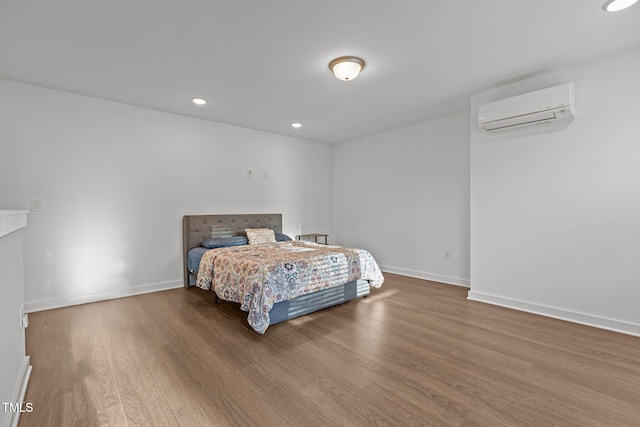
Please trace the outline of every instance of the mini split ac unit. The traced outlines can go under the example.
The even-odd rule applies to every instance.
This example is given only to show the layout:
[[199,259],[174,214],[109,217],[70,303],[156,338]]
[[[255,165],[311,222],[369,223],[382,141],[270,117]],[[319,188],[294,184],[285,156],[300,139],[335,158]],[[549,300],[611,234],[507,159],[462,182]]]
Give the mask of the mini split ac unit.
[[521,129],[533,126],[557,124],[567,126],[575,116],[575,83],[568,83],[493,102],[478,107],[478,122],[481,129],[488,133],[495,133]]

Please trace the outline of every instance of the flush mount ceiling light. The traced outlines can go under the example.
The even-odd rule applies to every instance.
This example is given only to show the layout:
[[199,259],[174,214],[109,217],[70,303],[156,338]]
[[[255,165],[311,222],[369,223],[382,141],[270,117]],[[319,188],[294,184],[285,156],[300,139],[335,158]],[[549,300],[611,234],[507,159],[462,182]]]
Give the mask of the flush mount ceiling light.
[[291,127],[295,128],[299,128],[302,127],[302,123],[298,122],[293,122],[292,124],[291,122]]
[[190,99],[192,100],[192,102],[197,105],[205,105],[207,102],[207,100],[203,98],[198,97],[194,97]]
[[366,64],[361,58],[350,56],[343,56],[345,57],[340,57],[333,60],[329,63],[329,68],[334,74],[337,79],[344,81],[349,81],[357,78],[359,74]]
[[610,12],[620,11],[629,7],[636,3],[639,0],[607,0],[603,6],[603,10]]

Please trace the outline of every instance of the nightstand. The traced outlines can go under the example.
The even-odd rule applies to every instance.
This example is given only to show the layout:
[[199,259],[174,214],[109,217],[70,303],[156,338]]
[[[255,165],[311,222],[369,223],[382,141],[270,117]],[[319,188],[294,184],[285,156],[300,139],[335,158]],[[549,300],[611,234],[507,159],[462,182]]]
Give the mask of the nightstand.
[[[311,234],[306,234],[296,235],[296,239],[299,240],[303,240],[314,241],[312,242],[328,245],[328,234],[318,233],[309,233]],[[318,237],[323,237],[324,239],[324,243],[322,242],[318,242]]]

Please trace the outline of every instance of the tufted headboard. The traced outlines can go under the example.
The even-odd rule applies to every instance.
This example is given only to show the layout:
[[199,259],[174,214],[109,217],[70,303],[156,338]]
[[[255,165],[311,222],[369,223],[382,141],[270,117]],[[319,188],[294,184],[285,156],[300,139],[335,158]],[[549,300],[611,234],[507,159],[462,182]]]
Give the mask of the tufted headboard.
[[189,288],[189,274],[187,264],[187,254],[190,249],[200,246],[200,242],[211,237],[211,226],[227,227],[231,228],[237,235],[245,235],[245,228],[269,228],[281,234],[282,230],[282,214],[229,214],[217,215],[187,215],[183,217],[183,254],[184,286]]

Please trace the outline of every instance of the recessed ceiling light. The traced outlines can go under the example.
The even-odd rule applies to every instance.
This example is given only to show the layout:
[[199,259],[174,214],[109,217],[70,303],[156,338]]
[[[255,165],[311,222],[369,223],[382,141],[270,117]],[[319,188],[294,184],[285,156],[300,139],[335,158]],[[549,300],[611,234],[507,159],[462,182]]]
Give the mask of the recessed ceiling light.
[[293,122],[292,124],[291,122],[291,127],[295,128],[299,128],[302,127],[302,123],[298,122]]
[[365,62],[361,58],[349,56],[343,56],[345,57],[340,57],[333,60],[329,63],[329,68],[334,74],[337,79],[344,81],[349,81],[357,78],[359,74],[365,66]]
[[197,105],[204,105],[208,102],[207,101],[206,99],[197,97],[193,97],[192,99],[191,97],[192,102]]
[[620,11],[629,7],[636,3],[639,0],[607,0],[603,6],[603,10],[610,12]]

